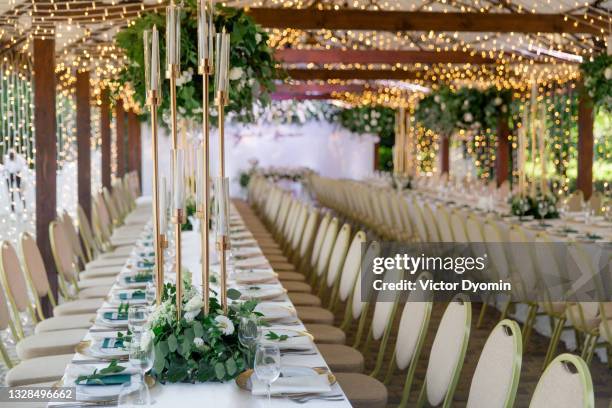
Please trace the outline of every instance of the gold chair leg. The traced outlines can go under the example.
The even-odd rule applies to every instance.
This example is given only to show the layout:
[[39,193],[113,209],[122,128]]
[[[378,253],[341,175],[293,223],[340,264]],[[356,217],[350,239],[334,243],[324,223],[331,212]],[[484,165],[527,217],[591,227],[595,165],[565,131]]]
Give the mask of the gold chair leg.
[[481,310],[479,316],[476,326],[476,328],[480,328],[484,319],[485,314],[488,307],[488,302],[489,298],[487,295],[487,297],[483,303],[482,304]]
[[535,304],[529,306],[527,317],[524,325],[523,332],[524,333],[523,338],[523,350],[525,350],[527,344],[537,315],[537,310],[538,306]]
[[542,371],[545,369],[555,356],[558,345],[566,320],[565,316],[560,316],[562,317],[558,318],[553,331],[551,335],[551,339],[549,345],[545,359]]

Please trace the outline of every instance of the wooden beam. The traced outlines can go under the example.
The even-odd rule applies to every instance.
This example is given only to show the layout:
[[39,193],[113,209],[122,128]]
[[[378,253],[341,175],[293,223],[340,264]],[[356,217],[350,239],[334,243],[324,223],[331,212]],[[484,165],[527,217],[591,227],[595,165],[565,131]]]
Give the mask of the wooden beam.
[[377,50],[342,50],[338,49],[326,50],[281,49],[274,52],[276,59],[285,63],[303,63],[326,64],[342,63],[347,64],[390,64],[388,65],[419,63],[427,64],[446,63],[453,63],[462,64],[466,63],[477,64],[492,64],[497,61],[493,58],[484,57],[478,53],[472,53],[457,51],[446,51],[442,52],[430,51]]
[[330,80],[334,79],[347,80],[353,79],[370,80],[381,80],[385,79],[402,80],[409,80],[422,79],[425,73],[421,71],[387,70],[367,70],[353,69],[339,70],[317,69],[290,69],[286,71],[291,79],[298,80]]
[[126,172],[126,151],[125,128],[126,125],[125,120],[125,113],[122,101],[117,98],[115,106],[115,118],[116,138],[115,142],[116,146],[116,163],[117,167],[116,174],[116,178],[122,178]]
[[77,174],[78,196],[78,203],[82,207],[87,218],[91,221],[91,121],[90,96],[90,75],[89,71],[84,71],[76,73],[76,120],[77,142]]
[[585,201],[591,197],[593,188],[593,166],[594,144],[594,133],[593,135],[594,120],[593,103],[584,89],[580,84],[580,91],[578,111],[578,134],[577,185],[577,189],[582,191]]
[[[33,41],[34,106],[35,142],[36,154],[36,239],[44,262],[51,291],[57,300],[58,284],[58,275],[53,259],[49,233],[49,225],[56,217],[56,178],[57,174],[56,119],[56,108],[55,55],[55,42],[54,38],[44,40],[36,38]],[[43,308],[46,316],[52,316],[52,305],[49,299],[43,299]]]
[[500,115],[497,128],[496,153],[495,171],[497,186],[499,187],[509,179],[510,171],[510,164],[511,144],[509,138],[510,133],[508,123],[508,119],[507,115]]
[[100,134],[101,132],[101,171],[102,187],[105,187],[110,190],[112,188],[111,183],[111,174],[112,170],[111,159],[111,115],[109,89],[105,88],[101,90]]
[[450,12],[395,11],[374,11],[353,9],[330,10],[282,8],[253,8],[245,10],[257,23],[267,28],[289,28],[307,30],[327,29],[332,30],[369,30],[399,32],[412,31],[480,32],[515,33],[582,33],[602,35],[599,26],[605,30],[605,23],[593,22],[596,27],[580,22],[581,16],[576,16],[579,20],[559,14],[500,13]]

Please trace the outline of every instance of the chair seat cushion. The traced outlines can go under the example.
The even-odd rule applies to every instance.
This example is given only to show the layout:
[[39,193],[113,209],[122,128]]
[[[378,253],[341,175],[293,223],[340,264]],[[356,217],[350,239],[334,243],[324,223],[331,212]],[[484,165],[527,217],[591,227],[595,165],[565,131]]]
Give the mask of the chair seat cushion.
[[101,268],[106,269],[110,267],[121,268],[125,263],[128,257],[124,258],[116,257],[118,258],[96,259],[90,262],[85,265],[86,270],[97,269]]
[[80,299],[106,298],[111,289],[111,285],[106,286],[95,286],[88,288],[81,289],[76,296]]
[[293,292],[288,292],[288,296],[294,306],[320,306],[321,302],[320,298],[313,294],[309,293]]
[[305,276],[302,274],[298,272],[286,271],[281,271],[279,272],[278,273],[278,277],[280,281],[305,281]]
[[320,344],[344,344],[346,341],[346,335],[344,331],[334,326],[322,324],[305,324],[306,328],[309,333],[313,335],[315,343]]
[[283,262],[273,261],[269,259],[268,260],[271,266],[276,272],[285,271],[293,271],[295,270],[295,266],[289,262]]
[[354,408],[384,408],[387,404],[388,395],[386,387],[379,381],[367,375],[355,373],[335,373],[337,380],[350,402]]
[[80,314],[94,313],[101,307],[104,302],[104,299],[98,298],[94,298],[90,299],[81,299],[67,302],[59,305],[54,308],[53,312],[55,316],[62,316]]
[[8,371],[5,380],[7,386],[23,386],[31,384],[35,384],[45,382],[51,382],[59,380],[64,374],[66,367],[74,357],[74,353],[58,355],[36,358],[23,361]]
[[283,282],[283,287],[289,292],[295,292],[310,293],[311,289],[310,285],[304,282],[294,281],[285,281],[287,282]]
[[320,307],[306,306],[297,306],[296,309],[299,318],[305,323],[310,323],[327,324],[332,325],[334,321],[334,316],[332,312],[326,309]]
[[87,329],[92,326],[96,316],[96,313],[88,313],[84,314],[66,315],[48,318],[42,321],[35,326],[35,332],[36,334],[40,333],[60,330],[83,329]]
[[117,267],[113,267],[97,268],[84,271],[78,274],[81,280],[90,279],[102,278],[115,277],[119,274],[122,268],[121,266]]
[[116,276],[110,277],[104,277],[94,278],[82,279],[78,281],[78,285],[80,289],[88,288],[98,286],[112,286],[116,280]]
[[357,350],[348,346],[340,344],[317,344],[317,347],[333,373],[343,372],[358,373],[363,372],[364,366],[364,356]]
[[17,355],[21,360],[25,360],[33,358],[54,355],[65,354],[73,352],[76,345],[81,341],[88,331],[87,329],[75,329],[71,330],[64,330],[60,331],[46,332],[27,337],[20,341],[16,346]]

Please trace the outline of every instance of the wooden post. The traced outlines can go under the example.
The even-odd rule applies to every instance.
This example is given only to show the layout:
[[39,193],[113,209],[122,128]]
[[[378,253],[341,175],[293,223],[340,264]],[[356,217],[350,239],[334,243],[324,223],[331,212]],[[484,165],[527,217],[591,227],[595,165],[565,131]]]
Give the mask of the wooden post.
[[450,136],[440,136],[440,146],[439,150],[440,158],[440,174],[448,174],[450,165]]
[[[51,291],[57,300],[58,277],[51,248],[49,232],[49,225],[56,217],[56,186],[57,166],[56,157],[57,153],[56,140],[56,113],[55,42],[54,38],[34,38],[33,43],[34,102],[35,145],[36,149],[36,239],[44,262]],[[43,302],[43,308],[46,316],[52,316],[52,305],[47,297]]]
[[509,179],[511,146],[509,138],[508,116],[504,114],[500,115],[497,129],[496,158],[495,170],[497,186],[499,187]]
[[121,178],[125,175],[126,171],[126,153],[125,146],[126,148],[125,137],[125,113],[121,99],[117,99],[115,109],[116,142],[117,166],[117,172],[116,177]]
[[110,103],[109,90],[105,88],[101,92],[101,108],[100,121],[101,143],[101,164],[102,186],[110,190],[111,188],[111,133],[111,120]]
[[131,111],[127,113],[128,123],[128,171],[132,172],[133,171],[137,172],[140,180],[141,170],[141,144],[140,125],[138,116],[135,112]]
[[592,101],[584,90],[581,84],[580,87],[578,114],[578,149],[577,188],[583,192],[584,200],[588,200],[592,193],[593,185],[593,166],[594,144],[593,130],[594,124],[594,114]]
[[90,75],[87,70],[82,72],[77,72],[76,79],[76,118],[77,140],[77,152],[78,160],[77,165],[78,203],[83,209],[87,218],[91,221],[91,122],[90,99]]
[[374,171],[380,170],[379,165],[380,167],[380,158],[379,153],[380,143],[375,143],[374,146],[374,161],[373,163]]

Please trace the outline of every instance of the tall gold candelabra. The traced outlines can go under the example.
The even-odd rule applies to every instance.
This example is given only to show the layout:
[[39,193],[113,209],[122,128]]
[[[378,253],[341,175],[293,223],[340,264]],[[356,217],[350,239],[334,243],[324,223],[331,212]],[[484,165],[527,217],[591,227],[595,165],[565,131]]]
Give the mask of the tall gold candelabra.
[[[228,307],[227,292],[227,268],[226,251],[230,249],[230,243],[227,235],[221,235],[217,237],[216,247],[220,257],[220,281],[221,303],[224,314],[227,314]],[[224,128],[224,109],[227,102],[226,97],[226,93],[223,91],[218,91],[217,100],[219,123],[219,176],[222,186],[225,175],[225,157]],[[218,200],[222,200],[221,196],[225,193],[220,191],[219,192]],[[221,204],[226,204],[219,201],[219,208],[223,211]],[[217,222],[222,221],[218,219]]]

